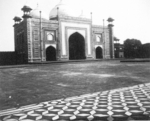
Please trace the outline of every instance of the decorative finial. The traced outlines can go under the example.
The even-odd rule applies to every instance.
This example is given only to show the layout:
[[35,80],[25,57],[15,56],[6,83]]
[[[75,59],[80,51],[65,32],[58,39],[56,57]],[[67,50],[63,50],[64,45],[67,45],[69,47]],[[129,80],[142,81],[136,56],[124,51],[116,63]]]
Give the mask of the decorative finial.
[[60,0],[60,3],[62,3],[62,0]]
[[28,1],[29,0],[26,0],[25,5],[28,6],[29,6]]
[[92,15],[92,11],[91,13],[91,22],[93,18]]
[[39,4],[37,2],[37,8],[39,8]]
[[59,7],[57,7],[57,13],[59,11]]
[[83,10],[81,10],[81,13],[80,17],[83,17]]
[[59,17],[59,7],[57,7],[57,17]]
[[66,4],[67,1],[61,0],[60,0],[59,4]]

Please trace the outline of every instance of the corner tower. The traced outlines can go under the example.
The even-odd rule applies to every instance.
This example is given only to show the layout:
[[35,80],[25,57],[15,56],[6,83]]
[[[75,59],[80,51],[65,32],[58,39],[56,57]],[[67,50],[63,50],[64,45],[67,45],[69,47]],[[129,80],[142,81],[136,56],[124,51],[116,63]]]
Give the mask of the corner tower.
[[114,42],[113,29],[113,25],[114,27],[113,23],[114,19],[113,20],[110,16],[110,18],[107,19],[109,20],[107,20],[109,24],[108,23],[109,34],[110,48],[110,58],[113,59],[114,57]]
[[29,37],[27,36],[28,34],[26,33],[30,32],[28,30],[27,24],[28,26],[27,22],[28,24],[30,20],[27,20],[31,18],[30,13],[31,10],[33,10],[29,7],[25,5],[21,10],[23,11],[23,17],[22,15],[23,20],[19,17],[15,16],[17,17],[14,17],[15,24],[14,25],[14,32],[15,46],[16,58],[17,62],[15,63],[20,64],[28,63],[28,55],[29,57],[28,50],[28,43]]

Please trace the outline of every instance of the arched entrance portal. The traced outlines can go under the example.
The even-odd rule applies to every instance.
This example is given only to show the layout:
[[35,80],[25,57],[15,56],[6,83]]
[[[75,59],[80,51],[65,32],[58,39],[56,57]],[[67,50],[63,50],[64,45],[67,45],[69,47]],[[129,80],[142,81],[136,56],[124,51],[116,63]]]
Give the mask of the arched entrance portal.
[[96,59],[100,59],[103,58],[102,48],[101,47],[97,47],[96,50]]
[[53,46],[49,46],[46,50],[46,61],[56,61],[56,50]]
[[69,59],[72,60],[85,59],[86,58],[85,53],[85,41],[83,36],[77,32],[73,34],[69,37]]

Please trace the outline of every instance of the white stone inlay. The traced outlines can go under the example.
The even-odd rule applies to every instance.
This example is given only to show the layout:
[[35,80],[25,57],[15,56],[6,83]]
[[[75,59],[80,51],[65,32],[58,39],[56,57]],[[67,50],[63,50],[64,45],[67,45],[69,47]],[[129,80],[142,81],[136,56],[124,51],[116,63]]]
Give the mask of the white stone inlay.
[[[66,55],[67,54],[66,45],[67,47],[66,43],[66,39],[67,39],[65,36],[66,33],[65,28],[68,27],[76,28],[75,32],[76,31],[77,31],[82,35],[85,37],[85,31],[83,35],[83,30],[86,29],[87,31],[87,36],[85,41],[87,41],[87,50],[88,48],[87,52],[88,50],[88,55],[91,55],[91,35],[90,24],[77,23],[65,22],[61,22],[61,32],[62,46],[62,55]],[[75,29],[68,28],[73,31]]]

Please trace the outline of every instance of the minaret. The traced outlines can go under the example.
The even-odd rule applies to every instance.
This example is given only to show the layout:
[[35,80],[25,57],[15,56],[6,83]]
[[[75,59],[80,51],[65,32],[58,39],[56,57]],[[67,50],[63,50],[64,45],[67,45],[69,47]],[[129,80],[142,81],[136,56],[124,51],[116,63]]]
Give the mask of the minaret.
[[16,24],[17,26],[21,21],[22,19],[20,17],[16,16],[13,18],[14,22],[14,28]]
[[25,5],[21,10],[25,13],[24,14],[22,17],[25,19],[28,18],[31,18],[30,13],[30,12],[32,9],[28,6]]
[[22,45],[24,49],[25,50],[23,50],[25,54],[24,59],[26,63],[29,61],[31,62],[32,60],[32,54],[33,56],[32,47],[32,34],[31,19],[32,17],[30,16],[30,12],[32,9],[28,6],[26,5],[25,4],[21,10],[23,11],[23,14],[22,19],[23,17],[23,22],[22,27],[23,27],[22,29],[24,37],[24,44]]
[[113,59],[114,57],[114,43],[113,30],[113,26],[115,26],[111,23],[115,20],[114,19],[113,20],[110,16],[107,21],[108,21],[109,25],[108,23],[109,34],[110,48],[110,58]]
[[14,30],[14,39],[15,51],[16,53],[17,47],[16,48],[17,45],[16,40],[17,42],[16,37],[16,33],[17,35],[16,31],[17,27],[20,23],[22,19],[20,17],[16,16],[13,18],[14,22],[14,26],[13,24]]

